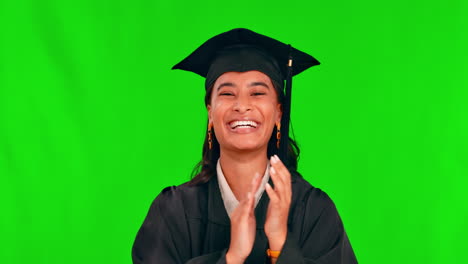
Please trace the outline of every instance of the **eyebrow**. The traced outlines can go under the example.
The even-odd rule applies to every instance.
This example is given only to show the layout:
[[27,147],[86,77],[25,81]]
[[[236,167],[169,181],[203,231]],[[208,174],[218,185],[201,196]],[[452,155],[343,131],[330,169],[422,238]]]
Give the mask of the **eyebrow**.
[[[268,89],[271,88],[264,82],[253,82],[248,85],[250,87],[258,86],[262,86]],[[221,84],[220,84],[217,89],[217,91],[224,87],[235,87],[236,85],[234,83],[230,82],[226,82]]]
[[220,84],[217,89],[218,92],[221,88],[226,87],[235,87],[234,83],[230,82],[227,82]]
[[248,85],[249,87],[258,86],[262,86],[267,88],[267,89],[271,88],[264,82],[253,82]]

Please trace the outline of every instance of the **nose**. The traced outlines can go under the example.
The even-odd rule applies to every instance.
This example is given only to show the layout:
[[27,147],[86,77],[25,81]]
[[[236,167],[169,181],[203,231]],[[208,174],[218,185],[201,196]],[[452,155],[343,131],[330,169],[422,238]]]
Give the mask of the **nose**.
[[252,110],[252,106],[248,96],[239,96],[236,101],[235,101],[233,106],[233,110],[236,111],[240,113],[244,113],[248,111]]

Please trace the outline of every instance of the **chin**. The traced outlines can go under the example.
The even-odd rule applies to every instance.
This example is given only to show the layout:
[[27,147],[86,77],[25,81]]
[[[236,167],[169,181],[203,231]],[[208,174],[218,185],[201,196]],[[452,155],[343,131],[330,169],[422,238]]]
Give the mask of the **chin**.
[[267,144],[263,144],[258,142],[251,142],[246,141],[242,142],[238,142],[231,144],[229,144],[229,149],[235,150],[241,152],[247,152],[252,151],[252,152],[260,150],[264,148],[266,149],[267,148]]

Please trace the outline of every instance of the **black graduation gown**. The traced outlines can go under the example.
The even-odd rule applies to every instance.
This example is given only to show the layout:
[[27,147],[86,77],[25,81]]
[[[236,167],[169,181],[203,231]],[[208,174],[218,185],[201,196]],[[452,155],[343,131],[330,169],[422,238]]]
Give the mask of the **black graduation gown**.
[[[216,176],[214,176],[207,183],[196,186],[190,186],[186,183],[176,187],[168,187],[155,199],[136,237],[132,251],[133,264],[171,264],[176,263],[197,264],[226,263],[225,255],[230,243],[230,220],[225,209],[220,192]],[[288,233],[287,238],[277,262],[279,264],[305,263],[310,264],[329,264],[334,263],[347,264],[357,263],[356,259],[335,206],[331,199],[321,190],[313,187],[300,176],[292,174],[292,191],[293,195],[288,222]],[[264,232],[264,226],[269,198],[265,191],[255,210],[257,227],[255,242],[251,253],[245,263],[270,263],[266,255],[268,241]]]

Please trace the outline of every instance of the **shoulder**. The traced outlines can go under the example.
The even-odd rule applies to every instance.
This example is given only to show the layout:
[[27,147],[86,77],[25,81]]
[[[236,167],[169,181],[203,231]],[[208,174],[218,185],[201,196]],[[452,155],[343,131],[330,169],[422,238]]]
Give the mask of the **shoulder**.
[[207,184],[191,185],[187,182],[177,186],[169,186],[163,189],[159,195],[155,198],[153,202],[152,207],[157,207],[161,214],[165,217],[181,217],[181,214],[186,215],[191,215],[202,210],[203,206],[207,199]]
[[177,186],[169,186],[163,189],[159,195],[157,196],[164,200],[169,202],[170,201],[179,200],[185,198],[193,198],[197,197],[206,193],[208,183],[200,184],[196,185],[192,185],[188,182],[186,182],[182,184]]
[[292,221],[301,221],[302,223],[303,230],[312,230],[319,227],[319,229],[328,230],[333,229],[333,232],[340,232],[343,228],[338,212],[334,203],[327,193],[319,188],[313,186],[300,176],[295,175],[293,178],[292,186],[293,192],[292,208],[293,210]]
[[312,206],[317,210],[322,210],[328,208],[336,208],[332,200],[325,191],[312,185],[307,181],[297,172],[294,172],[291,174],[292,178],[293,202],[301,204],[306,207]]

